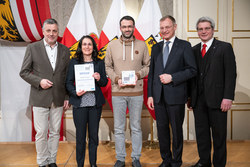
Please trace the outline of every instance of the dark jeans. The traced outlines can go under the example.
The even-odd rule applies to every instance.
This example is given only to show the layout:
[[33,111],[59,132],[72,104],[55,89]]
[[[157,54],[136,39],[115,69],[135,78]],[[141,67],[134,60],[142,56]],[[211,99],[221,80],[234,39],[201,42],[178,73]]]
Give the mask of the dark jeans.
[[99,141],[98,137],[99,123],[101,115],[102,109],[102,107],[98,107],[94,106],[92,107],[73,107],[73,118],[76,129],[76,158],[78,166],[79,167],[83,167],[84,165],[85,156],[86,144],[86,131],[88,127],[89,143],[89,159],[90,165],[96,165],[97,153],[97,149]]

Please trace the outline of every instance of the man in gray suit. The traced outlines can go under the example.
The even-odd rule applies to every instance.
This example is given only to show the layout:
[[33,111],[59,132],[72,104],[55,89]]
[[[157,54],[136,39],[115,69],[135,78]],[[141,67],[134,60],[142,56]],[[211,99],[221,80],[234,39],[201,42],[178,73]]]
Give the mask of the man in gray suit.
[[[56,158],[60,135],[59,136],[62,113],[69,108],[69,103],[67,99],[65,85],[66,74],[70,57],[69,49],[65,46],[57,42],[58,34],[58,24],[56,20],[52,19],[45,20],[42,28],[44,37],[44,39],[38,42],[33,43],[27,46],[27,47],[20,74],[23,79],[31,85],[29,104],[33,106],[34,125],[36,132],[36,140],[37,162],[39,166],[43,166],[56,167]],[[49,130],[49,140],[48,137],[48,128]]]

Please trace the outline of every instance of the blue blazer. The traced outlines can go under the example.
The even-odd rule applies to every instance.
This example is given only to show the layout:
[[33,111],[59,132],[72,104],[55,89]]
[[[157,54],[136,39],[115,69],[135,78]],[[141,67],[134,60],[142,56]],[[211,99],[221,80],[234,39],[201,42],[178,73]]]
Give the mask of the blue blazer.
[[[163,65],[163,41],[153,46],[151,54],[151,58],[150,69],[148,77],[148,97],[153,97],[155,103],[159,103],[161,96],[163,90],[164,92],[164,98],[166,102],[170,105],[177,104],[184,104],[187,100],[188,95],[187,94],[187,80],[193,77],[197,74],[195,58],[194,58],[191,45],[188,41],[181,40],[176,37],[175,39],[170,53],[165,67],[165,69]],[[163,74],[166,73],[172,75],[172,82],[168,84],[162,84],[160,80],[159,75]]]
[[[74,65],[79,64],[77,60],[76,59],[72,59],[70,62],[66,79],[66,88],[68,92],[69,96],[69,103],[76,107],[79,107],[81,102],[81,96],[77,96],[76,92],[75,83],[75,78]],[[104,62],[101,60],[97,60],[99,61],[94,62],[94,72],[98,72],[100,75],[100,80],[98,81],[95,80],[95,86],[96,90],[95,91],[96,105],[99,107],[105,104],[105,99],[103,95],[100,87],[103,87],[107,85],[108,81],[106,74]]]

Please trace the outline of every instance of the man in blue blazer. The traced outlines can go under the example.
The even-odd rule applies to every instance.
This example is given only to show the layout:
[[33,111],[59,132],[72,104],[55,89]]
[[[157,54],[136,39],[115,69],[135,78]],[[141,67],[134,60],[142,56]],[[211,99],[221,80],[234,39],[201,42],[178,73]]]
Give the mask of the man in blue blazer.
[[[174,35],[177,27],[175,20],[172,16],[165,16],[160,21],[160,31],[164,39],[165,40],[153,46],[151,56],[151,60],[150,69],[148,77],[148,101],[147,103],[150,109],[155,109],[159,143],[161,156],[163,161],[159,167],[180,167],[182,163],[183,137],[183,131],[182,127],[185,113],[185,104],[187,100],[187,80],[195,76],[196,74],[196,65],[191,46],[189,42],[179,39]],[[172,153],[170,148],[171,144],[169,123],[171,125],[173,138],[172,145]]]

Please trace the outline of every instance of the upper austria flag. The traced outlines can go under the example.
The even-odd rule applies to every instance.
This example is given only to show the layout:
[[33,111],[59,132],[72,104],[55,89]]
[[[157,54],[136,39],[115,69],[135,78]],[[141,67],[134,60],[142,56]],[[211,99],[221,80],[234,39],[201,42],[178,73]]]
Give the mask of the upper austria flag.
[[[151,50],[152,46],[161,40],[163,40],[162,39],[159,33],[159,21],[161,18],[162,17],[158,2],[159,1],[151,0],[144,0],[144,3],[141,9],[140,13],[136,22],[136,28],[134,34],[137,39],[144,40],[148,46],[149,54],[151,54]],[[155,114],[154,110],[150,110],[147,105],[147,77],[145,77],[144,80],[144,103],[147,107],[152,117],[155,119]]]
[[116,37],[119,37],[120,33],[120,27],[119,23],[120,19],[128,13],[127,11],[123,0],[113,0],[110,9],[103,27],[100,35],[99,44],[98,48],[101,49],[113,39]]
[[19,41],[34,42],[39,40],[43,38],[42,29],[42,25],[45,20],[52,17],[51,16],[49,5],[49,1],[47,0],[1,0],[0,3],[0,38],[4,40],[15,41]]
[[[100,35],[98,48],[100,49],[99,52],[99,58],[103,59],[105,57],[106,51],[107,46],[110,41],[113,40],[117,39],[121,34],[120,31],[120,27],[119,23],[120,19],[128,13],[127,11],[123,0],[113,0],[108,14],[102,30]],[[106,87],[102,87],[102,91],[110,106],[113,111],[112,105],[111,86],[111,81],[109,78],[109,81]]]
[[63,35],[62,41],[61,42],[68,47],[72,47],[70,48],[71,52],[71,55],[73,55],[75,50],[76,50],[78,43],[78,42],[82,36],[86,35],[90,35],[94,38],[96,43],[98,44],[98,33],[96,25],[88,0],[77,0],[72,13],[70,17],[69,21]]

